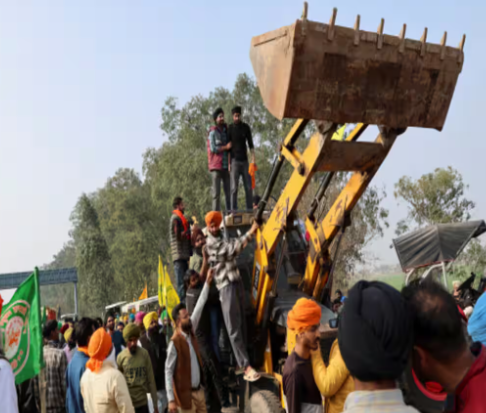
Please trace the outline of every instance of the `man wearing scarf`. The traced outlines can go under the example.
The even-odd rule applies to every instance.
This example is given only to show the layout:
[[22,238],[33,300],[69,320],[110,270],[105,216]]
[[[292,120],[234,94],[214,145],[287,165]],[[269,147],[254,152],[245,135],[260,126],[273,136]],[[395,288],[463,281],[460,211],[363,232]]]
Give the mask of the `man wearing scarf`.
[[[413,365],[414,371],[421,381],[438,383],[449,396],[446,403],[445,412],[470,413],[481,412],[485,411],[486,402],[485,398],[486,380],[486,347],[480,342],[481,338],[472,318],[469,321],[468,330],[474,342],[470,347],[463,330],[463,320],[453,296],[438,283],[432,280],[426,280],[420,283],[415,283],[404,288],[402,293],[412,309],[414,330]],[[477,315],[485,309],[481,306],[486,305],[486,297],[484,293],[477,303],[473,315]],[[486,327],[486,322],[481,329],[483,334]]]
[[87,368],[81,379],[81,391],[84,401],[84,406],[86,413],[136,413],[132,403],[127,385],[123,374],[119,372],[113,362],[107,358],[112,351],[112,344],[111,337],[103,328],[99,328],[92,336],[89,342],[88,349],[89,359],[86,364]]
[[259,227],[255,221],[250,230],[241,237],[232,239],[225,239],[222,234],[220,228],[223,218],[221,213],[217,211],[211,211],[205,217],[208,233],[206,246],[210,265],[214,270],[214,278],[219,294],[224,322],[239,369],[244,371],[244,379],[248,381],[257,381],[261,376],[252,368],[246,348],[246,322],[245,317],[244,286],[237,265],[236,259],[246,246]]
[[251,130],[249,125],[241,120],[242,107],[236,105],[232,110],[233,122],[228,129],[228,139],[231,144],[231,208],[233,211],[238,210],[237,203],[239,180],[241,176],[245,193],[246,205],[247,210],[252,210],[252,181],[249,173],[248,148],[251,153],[251,163],[255,169],[255,158],[254,147]]
[[349,394],[344,405],[344,412],[356,413],[379,412],[411,413],[419,411],[407,405],[406,407],[401,390],[397,387],[397,381],[403,373],[407,364],[412,344],[412,319],[406,303],[402,298],[399,292],[392,287],[381,282],[359,281],[350,291],[340,319],[338,334],[338,340],[343,360],[354,379],[355,391]]
[[158,317],[156,312],[147,313],[142,321],[145,327],[145,332],[140,338],[140,344],[149,354],[151,361],[154,374],[156,387],[157,391],[158,409],[160,413],[164,412],[167,406],[167,401],[165,389],[165,364],[167,348],[164,334],[160,332],[160,327],[158,323]]
[[178,295],[181,302],[185,302],[184,276],[189,267],[189,261],[192,253],[190,224],[184,215],[185,207],[182,197],[176,197],[173,202],[173,210],[169,226],[170,242]]
[[227,126],[224,119],[224,112],[222,108],[217,108],[213,114],[213,118],[215,125],[210,128],[207,143],[208,166],[212,179],[212,207],[214,211],[221,211],[220,203],[221,183],[223,184],[223,189],[225,194],[226,210],[230,211],[231,207],[230,196],[230,178],[229,174],[231,142],[229,142],[227,130]]
[[122,372],[126,380],[131,398],[136,413],[149,413],[148,404],[147,393],[150,393],[152,400],[155,413],[159,413],[157,401],[157,392],[152,364],[149,354],[146,350],[138,345],[140,337],[140,328],[135,324],[129,324],[124,328],[123,335],[127,348],[121,352],[117,358],[118,369]]
[[311,351],[319,349],[319,329],[321,314],[321,309],[319,305],[312,300],[304,298],[300,298],[288,314],[287,321],[287,328],[296,333],[296,344],[294,349],[285,362],[282,379],[287,413],[318,413],[322,412],[322,399],[318,388],[314,380],[313,375],[311,357]]
[[83,413],[85,412],[83,399],[81,393],[80,381],[86,369],[86,364],[89,359],[88,348],[89,341],[95,330],[95,321],[89,318],[83,318],[76,324],[74,334],[77,346],[77,351],[75,351],[71,361],[68,365],[66,376],[67,393],[66,394],[66,403],[67,413]]

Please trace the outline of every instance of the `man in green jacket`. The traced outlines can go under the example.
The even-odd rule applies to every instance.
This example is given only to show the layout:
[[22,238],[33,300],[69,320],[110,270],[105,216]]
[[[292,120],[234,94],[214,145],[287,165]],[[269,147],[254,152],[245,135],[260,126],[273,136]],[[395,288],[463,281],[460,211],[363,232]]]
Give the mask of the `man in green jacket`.
[[130,323],[123,329],[123,337],[128,347],[120,353],[117,358],[118,369],[122,372],[126,380],[133,405],[135,409],[135,413],[149,413],[147,396],[147,392],[151,394],[154,408],[154,413],[158,413],[157,402],[157,393],[153,370],[149,354],[147,351],[138,345],[138,340],[140,336],[140,330],[137,325]]

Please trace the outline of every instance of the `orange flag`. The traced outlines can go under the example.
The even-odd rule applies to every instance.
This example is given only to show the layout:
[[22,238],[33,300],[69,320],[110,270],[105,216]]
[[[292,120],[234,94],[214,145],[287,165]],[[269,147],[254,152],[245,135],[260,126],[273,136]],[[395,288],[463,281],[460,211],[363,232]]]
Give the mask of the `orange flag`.
[[138,300],[140,300],[148,298],[147,288],[147,284],[146,284],[144,289]]
[[258,169],[255,163],[251,163],[249,166],[249,174],[251,177],[252,185],[252,189],[255,189],[255,176],[256,172]]

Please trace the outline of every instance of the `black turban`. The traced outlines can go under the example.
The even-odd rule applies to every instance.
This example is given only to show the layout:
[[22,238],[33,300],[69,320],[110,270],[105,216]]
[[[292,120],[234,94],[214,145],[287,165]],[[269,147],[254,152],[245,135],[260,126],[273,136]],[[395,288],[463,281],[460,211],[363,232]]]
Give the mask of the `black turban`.
[[349,291],[340,320],[338,335],[339,345],[343,359],[352,376],[363,382],[397,379],[405,369],[412,344],[412,324],[410,315],[405,302],[399,292],[389,285],[379,282],[360,281]]
[[219,114],[224,113],[223,109],[220,107],[219,107],[214,111],[213,116],[214,121],[216,121],[217,118]]
[[241,114],[242,110],[241,106],[236,106],[232,109],[231,113],[232,111],[232,114],[238,113],[236,114]]

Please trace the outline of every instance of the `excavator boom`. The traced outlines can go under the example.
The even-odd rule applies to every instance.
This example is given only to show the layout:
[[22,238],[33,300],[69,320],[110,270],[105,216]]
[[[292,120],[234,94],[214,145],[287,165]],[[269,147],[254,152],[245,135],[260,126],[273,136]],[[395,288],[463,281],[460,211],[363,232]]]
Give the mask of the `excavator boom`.
[[[445,32],[440,44],[427,43],[427,28],[420,40],[406,39],[406,24],[398,37],[385,34],[383,18],[376,33],[360,30],[358,15],[354,28],[336,26],[337,9],[334,9],[329,24],[308,21],[306,2],[302,17],[293,24],[253,38],[251,43],[250,56],[264,104],[275,117],[298,119],[279,149],[279,156],[268,182],[255,218],[260,221],[283,164],[287,160],[294,169],[268,219],[257,233],[252,282],[252,300],[257,312],[256,325],[264,332],[276,294],[275,285],[283,259],[275,260],[275,251],[309,183],[320,172],[327,173],[306,218],[305,225],[310,236],[307,263],[300,287],[305,293],[322,302],[324,288],[329,289],[333,265],[329,250],[331,245],[348,225],[351,212],[386,158],[397,137],[410,126],[442,130],[464,60],[464,37],[457,48],[447,46]],[[316,208],[334,174],[339,172],[349,172],[351,177],[322,221],[315,219]],[[309,140],[305,149],[300,153],[296,146],[297,139],[311,120],[317,121],[317,131]],[[369,125],[380,125],[378,136],[374,142],[359,142],[358,138]],[[342,140],[342,124],[358,123],[351,135]],[[296,268],[302,275],[304,270]]]

